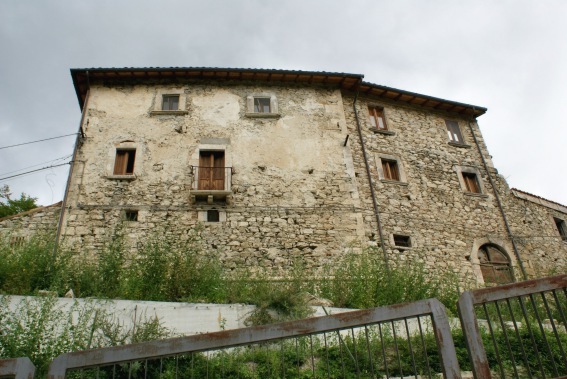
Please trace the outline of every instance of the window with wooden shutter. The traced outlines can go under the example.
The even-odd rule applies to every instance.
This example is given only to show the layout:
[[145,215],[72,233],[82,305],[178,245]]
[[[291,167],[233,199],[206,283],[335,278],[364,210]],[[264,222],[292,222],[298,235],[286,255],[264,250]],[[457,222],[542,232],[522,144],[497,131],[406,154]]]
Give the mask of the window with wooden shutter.
[[384,176],[384,179],[396,181],[399,181],[400,179],[399,169],[398,168],[397,161],[393,160],[381,159],[382,164],[382,168]]
[[485,244],[478,249],[478,258],[480,262],[480,267],[485,283],[501,284],[513,282],[513,275],[509,257],[495,245],[489,244]]
[[380,130],[387,130],[386,122],[385,121],[383,108],[370,106],[369,108],[368,106],[369,116],[369,120],[371,127],[376,128]]
[[199,175],[198,188],[200,190],[225,190],[225,168],[224,151],[200,151],[199,170],[198,177]]
[[459,144],[464,144],[463,138],[457,121],[451,120],[445,120],[448,136],[450,141]]
[[134,149],[117,149],[116,154],[114,169],[114,175],[133,175],[134,173],[135,156],[136,150]]
[[480,188],[478,181],[477,175],[474,173],[469,173],[463,172],[462,175],[465,186],[467,192],[476,193],[481,193]]

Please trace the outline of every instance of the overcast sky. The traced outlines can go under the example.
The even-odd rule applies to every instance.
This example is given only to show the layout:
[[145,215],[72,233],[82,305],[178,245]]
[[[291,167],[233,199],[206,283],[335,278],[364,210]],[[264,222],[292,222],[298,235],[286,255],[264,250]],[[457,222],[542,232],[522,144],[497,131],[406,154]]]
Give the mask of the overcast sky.
[[[357,73],[365,75],[366,81],[456,101],[487,107],[489,111],[478,120],[495,165],[511,186],[567,205],[567,111],[567,1],[479,0],[462,1],[436,0],[357,1],[211,0],[207,1],[85,0],[34,1],[0,0],[0,147],[75,133],[80,122],[80,110],[69,72],[70,68],[107,67],[192,66],[290,69]],[[0,149],[0,178],[69,161],[75,138],[65,137],[36,144]],[[68,172],[67,165],[1,181],[0,185],[8,184],[17,197],[22,192],[38,198],[43,206],[62,200]]]

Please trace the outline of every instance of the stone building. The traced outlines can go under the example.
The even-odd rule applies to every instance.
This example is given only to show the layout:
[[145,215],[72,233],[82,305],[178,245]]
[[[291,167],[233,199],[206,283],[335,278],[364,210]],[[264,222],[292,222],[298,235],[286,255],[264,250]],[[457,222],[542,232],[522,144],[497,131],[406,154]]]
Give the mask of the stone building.
[[197,229],[203,243],[229,266],[288,268],[298,258],[314,269],[367,246],[376,246],[389,262],[420,260],[430,267],[450,270],[481,283],[512,281],[567,266],[567,207],[518,190],[510,190],[493,165],[476,120],[487,109],[365,82],[362,75],[340,73],[247,69],[191,68],[103,69],[71,69],[74,84],[83,114],[60,224],[60,241],[83,251],[97,251],[119,227],[134,255],[138,243],[151,236],[166,234],[183,241]]

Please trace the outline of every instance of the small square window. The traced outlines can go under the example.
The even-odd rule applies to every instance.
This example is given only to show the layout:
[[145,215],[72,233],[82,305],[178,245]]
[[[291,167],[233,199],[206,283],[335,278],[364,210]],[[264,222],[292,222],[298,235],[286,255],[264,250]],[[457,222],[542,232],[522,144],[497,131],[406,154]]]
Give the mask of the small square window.
[[270,98],[260,97],[255,97],[254,100],[254,112],[257,113],[271,113]]
[[218,210],[207,210],[207,222],[219,222],[220,220],[220,214]]
[[565,221],[561,219],[555,218],[554,217],[554,221],[558,231],[563,241],[567,241],[567,226]]
[[163,95],[162,110],[166,110],[175,111],[179,109],[179,95]]
[[384,175],[384,179],[396,181],[400,181],[400,176],[397,161],[393,160],[381,159],[382,164],[382,168]]
[[445,120],[448,135],[450,142],[451,142],[459,144],[464,144],[463,138],[457,121],[451,120]]
[[411,247],[411,241],[410,237],[411,236],[394,234],[393,236],[394,244],[397,247],[403,247],[407,248]]
[[20,247],[24,245],[25,241],[25,237],[23,236],[12,236],[10,239],[10,246],[14,248]]
[[368,107],[369,113],[369,119],[371,127],[376,128],[380,130],[387,130],[386,122],[385,121],[383,108],[377,107]]
[[134,175],[134,170],[135,156],[136,150],[134,149],[116,149],[116,156],[114,168],[114,175]]
[[124,213],[124,220],[127,221],[138,221],[138,211],[136,210],[126,210]]
[[472,173],[462,172],[462,175],[465,186],[466,191],[472,193],[481,193],[479,184],[477,176],[475,173]]

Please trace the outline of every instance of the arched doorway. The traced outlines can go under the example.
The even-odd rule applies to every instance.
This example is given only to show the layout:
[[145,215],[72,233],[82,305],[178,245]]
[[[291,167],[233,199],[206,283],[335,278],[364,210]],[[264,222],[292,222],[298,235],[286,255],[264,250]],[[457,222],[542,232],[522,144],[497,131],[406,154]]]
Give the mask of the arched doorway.
[[483,278],[485,283],[490,284],[500,284],[509,283],[514,281],[513,273],[510,261],[508,255],[497,246],[490,243],[488,243],[481,246],[478,251],[478,257]]

